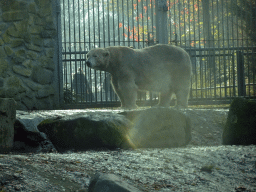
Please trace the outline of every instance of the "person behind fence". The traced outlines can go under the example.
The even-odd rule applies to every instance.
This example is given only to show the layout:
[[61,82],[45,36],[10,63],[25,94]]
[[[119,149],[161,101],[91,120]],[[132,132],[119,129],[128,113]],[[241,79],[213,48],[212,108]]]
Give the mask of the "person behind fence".
[[72,88],[76,94],[80,95],[84,95],[85,99],[88,98],[90,98],[92,95],[92,93],[89,85],[85,76],[85,74],[81,68],[80,67],[74,75],[73,74],[72,83]]

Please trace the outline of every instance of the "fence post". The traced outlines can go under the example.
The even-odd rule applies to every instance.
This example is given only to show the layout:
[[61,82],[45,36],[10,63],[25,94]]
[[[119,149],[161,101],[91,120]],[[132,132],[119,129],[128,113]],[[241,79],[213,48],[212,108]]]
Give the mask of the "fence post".
[[237,51],[237,69],[238,91],[238,96],[246,96],[245,77],[244,74],[244,62],[243,53],[241,51]]
[[164,44],[168,44],[167,26],[167,13],[168,9],[166,0],[156,0],[155,13],[156,11],[156,43]]
[[54,47],[55,51],[53,59],[55,63],[54,81],[56,82],[56,90],[55,103],[59,108],[64,102],[63,82],[63,78],[62,59],[62,40],[61,21],[61,11],[60,0],[57,0],[52,2],[53,8],[53,14],[56,19],[54,22],[57,31],[57,35],[55,39],[56,40],[55,43]]

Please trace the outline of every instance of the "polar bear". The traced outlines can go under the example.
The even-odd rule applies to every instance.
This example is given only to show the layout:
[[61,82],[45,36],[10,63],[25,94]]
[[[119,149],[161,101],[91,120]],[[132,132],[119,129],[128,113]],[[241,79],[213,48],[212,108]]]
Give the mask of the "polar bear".
[[105,48],[97,48],[90,50],[87,54],[87,58],[86,63],[88,67],[98,70],[109,72],[112,76],[112,84],[116,93],[120,99],[122,108],[131,109],[137,108],[136,102],[137,96],[137,91],[140,90],[156,92],[160,92],[160,97],[158,106],[163,107],[170,107],[171,98],[174,93],[177,99],[177,106],[187,107],[191,80],[192,68],[190,57],[186,51],[179,47],[170,45],[159,44],[141,49],[134,49],[122,46],[113,46]]

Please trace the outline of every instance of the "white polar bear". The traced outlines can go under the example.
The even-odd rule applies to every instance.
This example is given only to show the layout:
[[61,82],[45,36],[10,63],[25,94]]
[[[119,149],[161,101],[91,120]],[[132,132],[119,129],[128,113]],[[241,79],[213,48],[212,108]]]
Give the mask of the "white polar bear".
[[100,70],[108,72],[112,75],[112,84],[115,91],[119,97],[123,108],[131,109],[136,108],[137,90],[144,90],[156,92],[160,92],[159,106],[164,107],[170,107],[171,95],[175,94],[177,99],[177,104],[184,107],[187,107],[191,80],[192,68],[190,57],[186,51],[179,47],[168,45],[160,44],[142,49],[134,49],[127,47],[119,46],[115,46],[104,48],[97,48],[88,52],[86,62],[87,66],[97,70]]

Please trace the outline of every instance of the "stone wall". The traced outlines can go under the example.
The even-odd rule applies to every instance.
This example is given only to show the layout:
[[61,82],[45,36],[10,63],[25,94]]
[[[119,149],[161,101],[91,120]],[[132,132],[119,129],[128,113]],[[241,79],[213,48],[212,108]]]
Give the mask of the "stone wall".
[[55,74],[58,73],[57,60],[58,55],[56,50],[57,38],[57,22],[55,8],[55,0],[0,0],[0,98],[14,98],[17,103],[17,109],[23,110],[42,109],[53,109],[58,107],[58,82],[55,77],[59,75]]

